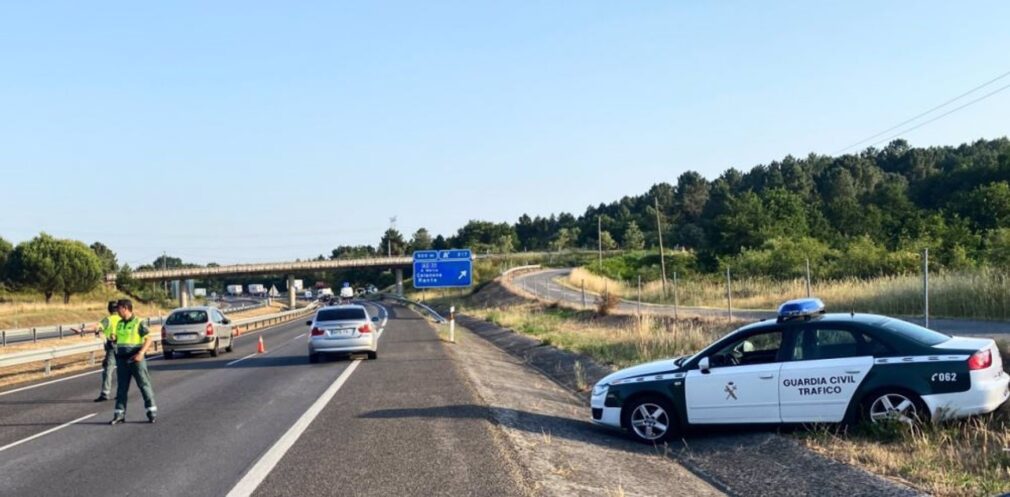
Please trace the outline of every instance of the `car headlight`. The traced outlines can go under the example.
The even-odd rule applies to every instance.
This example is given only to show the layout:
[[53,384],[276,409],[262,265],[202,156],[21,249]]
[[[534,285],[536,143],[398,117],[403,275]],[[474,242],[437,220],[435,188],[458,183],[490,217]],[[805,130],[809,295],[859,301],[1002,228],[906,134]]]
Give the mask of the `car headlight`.
[[603,395],[607,393],[609,385],[605,383],[598,383],[593,387],[592,396],[598,396]]

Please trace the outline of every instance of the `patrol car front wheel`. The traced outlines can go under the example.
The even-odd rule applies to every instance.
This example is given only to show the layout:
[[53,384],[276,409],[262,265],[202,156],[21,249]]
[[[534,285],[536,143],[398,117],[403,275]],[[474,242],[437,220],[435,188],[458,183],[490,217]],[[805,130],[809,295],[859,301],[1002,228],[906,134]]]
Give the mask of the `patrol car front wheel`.
[[641,443],[651,444],[663,442],[671,438],[677,430],[676,420],[673,413],[672,407],[666,400],[654,397],[647,397],[632,401],[623,412],[625,424],[631,436]]
[[892,422],[910,425],[927,420],[929,415],[926,407],[919,397],[912,393],[901,391],[882,391],[869,396],[864,404],[864,419],[874,424]]

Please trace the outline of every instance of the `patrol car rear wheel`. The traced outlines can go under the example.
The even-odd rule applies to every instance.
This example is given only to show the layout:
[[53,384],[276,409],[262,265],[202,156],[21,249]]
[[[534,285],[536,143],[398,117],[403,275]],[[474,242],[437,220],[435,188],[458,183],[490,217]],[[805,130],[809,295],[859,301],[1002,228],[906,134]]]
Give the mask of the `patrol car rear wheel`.
[[864,419],[875,424],[880,423],[895,422],[907,425],[911,425],[928,419],[928,411],[919,397],[912,393],[901,391],[882,391],[869,396],[864,405]]
[[645,397],[631,402],[624,412],[625,418],[625,424],[633,438],[640,442],[650,444],[658,443],[668,440],[678,430],[671,405],[666,400],[654,397]]

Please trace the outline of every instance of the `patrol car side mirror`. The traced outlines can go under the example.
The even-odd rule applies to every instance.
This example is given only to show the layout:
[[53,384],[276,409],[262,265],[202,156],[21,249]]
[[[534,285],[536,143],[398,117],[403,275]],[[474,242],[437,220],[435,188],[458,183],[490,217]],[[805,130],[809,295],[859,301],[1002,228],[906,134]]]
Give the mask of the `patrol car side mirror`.
[[699,370],[704,374],[708,374],[710,371],[710,362],[708,357],[704,357],[698,362]]
[[372,322],[378,322],[379,320],[378,316],[373,316],[371,319]]

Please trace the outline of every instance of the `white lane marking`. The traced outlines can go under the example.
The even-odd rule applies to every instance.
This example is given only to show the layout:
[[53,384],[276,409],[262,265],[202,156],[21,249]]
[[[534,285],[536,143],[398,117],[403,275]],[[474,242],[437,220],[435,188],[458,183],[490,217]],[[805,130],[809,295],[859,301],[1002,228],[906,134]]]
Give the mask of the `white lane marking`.
[[252,353],[248,355],[239,359],[232,361],[226,364],[226,367],[231,365],[236,364],[244,360],[248,359],[257,355],[257,353]]
[[327,389],[291,427],[256,463],[243,477],[227,495],[227,497],[244,497],[252,495],[258,487],[323,409],[330,401],[362,361],[355,359]]
[[0,392],[0,396],[3,396],[40,387],[49,385],[97,373],[101,372],[102,369],[95,370],[46,382],[40,383],[19,388],[2,392]]
[[0,448],[0,452],[28,442],[59,430],[79,422],[91,418],[99,413],[91,413],[93,414],[86,415],[72,421],[39,433],[26,438],[1,447]]
[[303,337],[307,334],[305,333],[303,333],[293,338],[292,341]]

